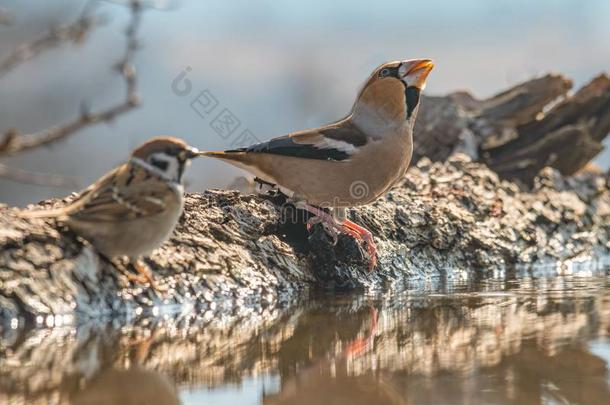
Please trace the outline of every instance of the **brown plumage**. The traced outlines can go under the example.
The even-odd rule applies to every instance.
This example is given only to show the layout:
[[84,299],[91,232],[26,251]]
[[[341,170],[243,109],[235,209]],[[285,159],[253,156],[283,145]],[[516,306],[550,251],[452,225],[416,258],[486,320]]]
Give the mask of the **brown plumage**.
[[86,189],[74,200],[66,206],[52,210],[30,211],[21,211],[20,216],[32,218],[55,218],[66,225],[73,231],[89,241],[100,253],[109,258],[127,255],[144,278],[152,283],[152,278],[148,271],[137,261],[140,256],[147,255],[169,238],[183,210],[183,188],[181,181],[184,168],[190,159],[198,155],[198,151],[190,147],[183,140],[167,137],[158,137],[145,143],[133,151],[129,160],[105,175]]
[[[298,132],[246,148],[217,152],[201,152],[202,155],[217,158],[249,171],[263,180],[275,184],[303,207],[316,215],[320,214],[324,223],[335,232],[344,232],[367,241],[374,265],[375,250],[372,237],[368,231],[344,219],[342,208],[368,204],[380,197],[392,187],[404,174],[410,162],[412,151],[412,133],[419,102],[420,93],[433,66],[429,59],[388,62],[374,70],[359,93],[350,114],[340,121],[318,128]],[[335,209],[335,217],[326,217],[319,207]]]
[[183,150],[187,150],[190,148],[184,140],[178,138],[166,136],[160,136],[151,139],[134,149],[131,154],[132,157],[136,157],[141,159],[145,159],[152,154],[166,150],[173,150],[178,152]]

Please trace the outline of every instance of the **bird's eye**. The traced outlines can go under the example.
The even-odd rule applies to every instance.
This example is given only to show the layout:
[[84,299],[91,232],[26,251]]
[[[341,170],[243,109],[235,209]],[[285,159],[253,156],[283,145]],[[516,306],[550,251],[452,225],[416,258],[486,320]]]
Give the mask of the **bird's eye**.
[[390,70],[388,68],[384,68],[380,73],[381,78],[382,77],[385,77],[389,75],[390,74]]
[[167,161],[155,158],[156,157],[151,157],[150,162],[153,166],[155,166],[161,170],[164,171],[166,171],[169,163]]

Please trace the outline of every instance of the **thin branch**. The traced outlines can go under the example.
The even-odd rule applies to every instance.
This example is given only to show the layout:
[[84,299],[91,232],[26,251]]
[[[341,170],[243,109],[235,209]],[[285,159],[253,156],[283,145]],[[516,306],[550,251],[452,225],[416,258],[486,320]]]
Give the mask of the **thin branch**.
[[[152,9],[164,11],[169,11],[178,9],[183,0],[140,0],[140,5],[144,8],[148,9]],[[126,6],[130,4],[131,0],[104,0],[107,2]]]
[[82,183],[78,178],[70,176],[64,176],[48,174],[36,172],[32,172],[10,167],[0,164],[0,178],[14,181],[20,183],[45,186],[58,187],[62,187],[72,189],[80,188]]
[[[29,60],[54,47],[66,42],[72,42],[76,44],[82,44],[91,30],[103,24],[103,20],[99,17],[86,15],[83,14],[78,20],[70,24],[58,26],[53,28],[46,34],[30,42],[24,43],[15,48],[7,57],[0,61],[0,78],[22,63]],[[0,23],[4,20],[0,9]]]
[[7,25],[11,24],[12,20],[12,17],[8,11],[4,8],[0,7],[0,25]]
[[124,79],[126,86],[126,96],[123,102],[99,112],[91,113],[86,107],[82,107],[80,115],[72,121],[61,126],[30,134],[21,134],[15,129],[8,131],[0,142],[0,157],[11,156],[60,141],[86,127],[102,122],[111,122],[119,116],[137,107],[140,103],[137,90],[136,70],[132,63],[134,55],[138,48],[137,32],[140,25],[142,9],[140,0],[130,0],[131,19],[125,33],[126,39],[126,45],[124,55],[115,68]]

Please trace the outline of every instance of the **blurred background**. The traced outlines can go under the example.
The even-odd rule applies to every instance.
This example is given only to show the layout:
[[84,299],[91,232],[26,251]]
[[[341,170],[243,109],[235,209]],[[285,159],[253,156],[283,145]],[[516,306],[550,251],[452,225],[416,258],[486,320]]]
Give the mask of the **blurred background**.
[[[526,79],[554,70],[574,79],[575,89],[610,67],[610,1],[547,0],[531,1],[443,0],[396,2],[384,0],[369,3],[348,1],[220,1],[149,1],[138,36],[141,46],[134,60],[142,105],[111,123],[88,127],[59,144],[1,160],[7,166],[32,171],[75,177],[82,188],[125,159],[132,148],[154,135],[175,135],[202,149],[229,149],[244,141],[242,134],[261,140],[336,120],[347,113],[362,82],[376,65],[389,60],[420,57],[432,57],[437,64],[428,81],[427,94],[442,94],[457,90],[468,90],[478,97],[486,97]],[[125,83],[112,67],[123,55],[125,45],[124,32],[131,16],[123,1],[96,1],[94,12],[108,19],[81,44],[68,43],[47,51],[0,77],[0,135],[13,127],[24,133],[34,132],[73,120],[84,102],[94,111],[118,103],[125,97]],[[73,0],[0,0],[0,10],[10,16],[10,25],[0,25],[0,62],[20,44],[44,35],[52,27],[77,20],[88,2]],[[218,161],[197,160],[186,177],[190,191],[227,186],[241,172]],[[0,202],[18,206],[69,193],[79,188],[36,186],[0,179]],[[220,136],[212,129],[214,118],[227,109],[234,118],[234,132]],[[190,105],[195,100],[212,101],[209,112],[198,112]],[[610,153],[606,149],[595,162],[606,170],[610,165]],[[176,79],[183,72],[187,81]]]

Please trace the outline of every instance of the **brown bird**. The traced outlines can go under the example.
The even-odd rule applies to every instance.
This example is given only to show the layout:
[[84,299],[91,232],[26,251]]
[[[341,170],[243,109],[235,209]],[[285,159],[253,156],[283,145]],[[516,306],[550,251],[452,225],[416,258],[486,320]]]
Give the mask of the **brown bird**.
[[[322,223],[335,240],[338,233],[345,233],[365,243],[370,257],[370,271],[376,266],[376,249],[372,234],[367,230],[346,218],[345,208],[371,203],[383,195],[405,174],[411,159],[413,146],[412,135],[420,97],[427,77],[434,65],[430,59],[418,59],[385,63],[374,70],[358,95],[351,111],[346,117],[334,123],[313,129],[297,132],[245,148],[216,152],[201,152],[201,155],[222,159],[233,165],[245,169],[264,181],[276,185],[294,201],[296,206],[314,214],[308,225],[318,222]],[[326,212],[326,208],[332,209],[331,213]]]
[[50,210],[23,211],[19,214],[24,217],[54,218],[64,223],[77,234],[88,240],[100,253],[109,258],[127,256],[141,277],[132,279],[139,281],[147,281],[156,288],[149,270],[139,261],[140,257],[149,254],[169,238],[174,229],[183,210],[184,203],[182,179],[184,171],[191,159],[199,154],[198,150],[189,146],[182,140],[170,137],[156,137],[135,149],[127,162],[115,168],[86,189],[73,201],[66,206]]

